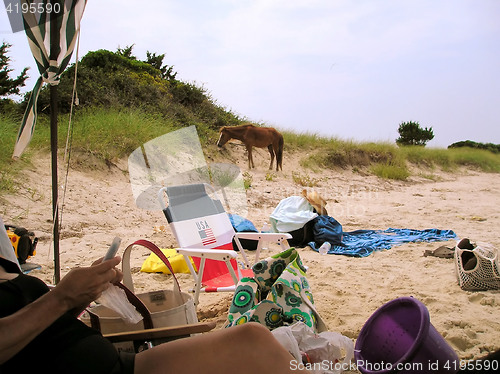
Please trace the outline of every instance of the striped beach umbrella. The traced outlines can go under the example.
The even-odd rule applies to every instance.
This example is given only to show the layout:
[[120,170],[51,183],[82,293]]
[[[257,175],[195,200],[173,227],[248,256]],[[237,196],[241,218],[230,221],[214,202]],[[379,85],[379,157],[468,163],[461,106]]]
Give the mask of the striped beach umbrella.
[[45,83],[50,84],[50,116],[52,188],[53,228],[54,262],[54,282],[58,283],[60,279],[59,244],[59,222],[57,160],[57,111],[56,88],[62,74],[70,60],[78,37],[81,21],[87,0],[20,0],[23,18],[24,29],[28,38],[29,45],[36,62],[40,75],[31,93],[14,148],[13,158],[17,160],[30,142],[35,127],[37,114],[37,102],[41,87]]
[[28,38],[29,45],[36,62],[40,75],[31,93],[17,138],[13,154],[14,159],[19,158],[31,139],[35,127],[37,114],[37,100],[43,83],[54,85],[58,84],[62,73],[68,65],[75,46],[80,27],[80,23],[86,4],[86,0],[53,0],[35,1],[21,0],[22,4],[38,3],[33,12],[22,12],[25,31]]

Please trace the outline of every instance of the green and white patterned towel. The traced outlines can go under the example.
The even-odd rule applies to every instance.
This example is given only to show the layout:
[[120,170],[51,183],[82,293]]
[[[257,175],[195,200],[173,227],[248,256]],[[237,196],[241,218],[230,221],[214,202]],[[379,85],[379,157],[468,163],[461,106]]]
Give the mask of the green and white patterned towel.
[[272,330],[278,327],[290,325],[298,321],[303,322],[317,332],[328,330],[314,307],[313,295],[306,277],[306,270],[301,261],[299,254],[295,248],[291,248],[259,262],[253,266],[254,278],[242,278],[239,282],[232,300],[227,321],[225,327],[228,327],[252,321],[260,323]]

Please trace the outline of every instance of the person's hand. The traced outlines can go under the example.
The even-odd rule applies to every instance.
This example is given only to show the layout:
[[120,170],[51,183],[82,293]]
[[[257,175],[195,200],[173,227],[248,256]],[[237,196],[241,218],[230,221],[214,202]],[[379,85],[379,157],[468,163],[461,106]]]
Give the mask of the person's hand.
[[121,272],[114,268],[121,260],[119,256],[106,261],[98,260],[90,267],[74,268],[63,278],[51,292],[66,306],[67,310],[71,310],[76,308],[80,308],[84,305],[88,305],[99,297],[105,289],[109,287],[110,282],[121,279]]
[[[115,267],[114,269],[116,273],[116,275],[114,279],[109,282],[115,284],[120,282],[123,278],[123,274],[121,270]],[[97,260],[93,262],[91,266],[95,266],[100,264],[103,260],[103,257],[102,257]]]

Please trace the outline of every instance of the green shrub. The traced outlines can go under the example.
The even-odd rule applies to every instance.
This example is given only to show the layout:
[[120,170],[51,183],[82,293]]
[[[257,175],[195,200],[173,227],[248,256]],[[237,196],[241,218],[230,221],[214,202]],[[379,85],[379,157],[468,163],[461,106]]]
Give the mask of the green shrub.
[[408,146],[406,147],[401,147],[400,149],[402,156],[408,160],[409,162],[418,166],[430,167],[431,168],[440,167],[446,170],[450,170],[453,168],[453,164],[450,152],[445,149],[433,148],[425,148],[417,146]]
[[408,169],[404,166],[400,165],[396,165],[389,163],[377,163],[370,167],[373,174],[381,178],[387,179],[402,180],[406,180],[410,175]]
[[333,169],[336,168],[346,168],[355,166],[360,167],[365,167],[375,163],[385,163],[390,162],[397,158],[398,152],[397,148],[393,145],[382,143],[365,143],[343,142],[337,140],[331,142],[326,146],[321,148],[308,158],[310,162],[318,164],[321,167]]
[[486,172],[500,172],[500,154],[491,152],[486,150],[465,148],[459,149],[450,149],[450,156],[454,164],[469,167],[473,167]]
[[480,143],[468,140],[464,141],[456,142],[448,146],[448,148],[458,148],[463,147],[481,149],[488,150],[495,153],[500,153],[500,144],[486,143]]
[[20,171],[30,164],[31,152],[27,151],[23,158],[17,161],[12,160],[12,156],[20,122],[15,115],[13,116],[2,114],[0,114],[0,193],[7,192],[13,193],[22,182],[17,179]]
[[486,150],[466,148],[457,148],[441,149],[437,148],[425,149],[421,147],[402,147],[401,151],[404,157],[410,162],[414,164],[433,168],[438,167],[446,171],[451,171],[459,166],[473,167],[486,172],[500,172],[500,154],[490,152]]
[[309,175],[302,175],[301,173],[297,172],[292,172],[292,179],[294,183],[304,187],[315,187],[318,185],[319,181],[318,179],[310,177]]
[[245,172],[242,174],[243,178],[244,186],[245,190],[249,189],[252,185],[253,178],[251,174],[249,172]]
[[400,136],[396,140],[397,145],[412,145],[425,146],[427,142],[434,138],[432,127],[428,128],[421,128],[418,122],[408,121],[410,122],[403,122],[399,125],[398,130]]
[[276,177],[277,175],[275,173],[267,172],[265,176],[265,180],[268,181],[273,181]]

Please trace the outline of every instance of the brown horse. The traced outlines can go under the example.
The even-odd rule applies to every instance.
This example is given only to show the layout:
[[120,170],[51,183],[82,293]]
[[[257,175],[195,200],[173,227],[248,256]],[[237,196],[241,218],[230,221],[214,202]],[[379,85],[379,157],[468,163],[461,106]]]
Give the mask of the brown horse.
[[220,148],[231,139],[236,139],[241,141],[245,144],[248,154],[248,161],[249,169],[255,168],[252,155],[252,148],[253,146],[261,148],[267,147],[271,156],[271,160],[269,170],[272,170],[272,165],[276,154],[276,172],[280,169],[282,170],[283,146],[284,142],[281,134],[273,128],[265,127],[257,127],[251,124],[246,125],[236,126],[225,126],[220,129],[220,136],[217,144]]

